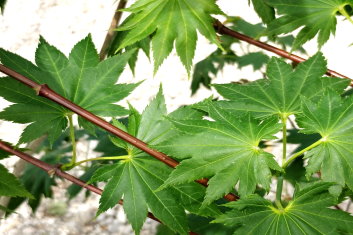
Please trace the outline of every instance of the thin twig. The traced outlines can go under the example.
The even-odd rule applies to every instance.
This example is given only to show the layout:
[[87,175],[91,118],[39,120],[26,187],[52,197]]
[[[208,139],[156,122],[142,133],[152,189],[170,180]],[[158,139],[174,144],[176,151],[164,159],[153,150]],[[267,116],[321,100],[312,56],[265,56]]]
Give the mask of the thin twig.
[[[37,95],[44,97],[51,100],[60,105],[70,110],[94,124],[109,132],[134,146],[145,152],[169,166],[174,168],[180,163],[165,154],[157,151],[148,147],[148,145],[144,142],[118,128],[106,121],[72,102],[63,97],[52,90],[45,84],[41,85],[5,66],[0,64],[0,72],[2,72],[30,87],[34,89],[37,93]],[[234,201],[238,199],[236,195],[230,193],[224,196],[224,198],[230,201]],[[205,186],[209,185],[208,184],[208,179],[202,179],[195,181]]]
[[117,31],[113,30],[119,25],[122,15],[123,12],[119,10],[125,8],[127,1],[128,0],[120,0],[115,13],[113,17],[112,21],[107,33],[103,44],[99,55],[101,60],[105,59],[112,41],[117,33]]
[[[0,142],[0,149],[17,156],[23,160],[48,172],[52,173],[73,183],[79,186],[99,195],[102,195],[103,190],[93,185],[88,184],[85,182],[77,178],[72,175],[60,170],[60,169],[53,165],[51,165],[25,153],[15,149],[5,143],[1,141]],[[152,213],[148,212],[147,216],[152,219],[160,223],[162,223],[160,220],[155,217]],[[123,200],[119,200],[118,204],[122,205],[123,204]],[[189,234],[192,235],[198,235],[195,233],[190,231]]]
[[[276,54],[284,58],[290,59],[291,60],[296,63],[300,63],[306,61],[306,59],[290,53],[286,51],[273,46],[250,37],[235,31],[227,27],[220,22],[221,21],[216,20],[214,24],[214,26],[216,30],[219,34],[226,35],[230,36],[239,40],[244,41],[248,43]],[[326,73],[327,75],[335,77],[346,78],[353,80],[353,79],[339,73],[335,71],[328,69]]]

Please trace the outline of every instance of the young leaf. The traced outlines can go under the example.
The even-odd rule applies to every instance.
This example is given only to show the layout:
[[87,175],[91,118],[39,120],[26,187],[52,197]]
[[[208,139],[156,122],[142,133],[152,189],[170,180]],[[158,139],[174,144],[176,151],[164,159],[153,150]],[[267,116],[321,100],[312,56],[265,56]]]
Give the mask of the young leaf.
[[[54,90],[68,99],[97,115],[104,116],[116,116],[128,114],[126,110],[120,106],[112,104],[127,96],[138,84],[122,84],[114,85],[131,55],[132,51],[100,62],[90,35],[74,46],[68,58],[54,47],[49,45],[42,37],[36,53],[36,60],[37,66],[13,53],[0,49],[0,57],[1,63],[26,76],[41,84],[47,84]],[[18,123],[32,123],[25,128],[20,139],[20,143],[24,142],[28,142],[41,136],[47,132],[49,138],[52,143],[58,137],[67,126],[67,121],[66,117],[69,111],[54,103],[36,95],[34,91],[15,80],[8,78],[0,78],[0,95],[9,101],[15,103],[0,113],[0,118],[6,120]],[[79,124],[88,128],[87,120],[79,119]]]
[[33,199],[33,197],[23,186],[20,182],[13,174],[9,173],[7,169],[1,164],[0,165],[0,196],[17,197],[25,197]]
[[[215,205],[200,209],[205,191],[205,188],[195,183],[180,186],[162,190],[156,191],[166,180],[172,169],[138,149],[130,145],[121,145],[119,141],[119,147],[124,147],[129,156],[126,159],[112,165],[103,166],[96,171],[90,182],[101,181],[108,181],[104,189],[100,202],[98,214],[111,208],[123,197],[124,201],[124,209],[128,219],[136,233],[138,234],[146,218],[148,208],[159,219],[166,225],[178,233],[184,234],[188,232],[185,209],[193,213],[209,216],[214,216],[220,213]],[[141,116],[136,110],[132,108],[129,118],[129,125],[126,129],[131,134],[146,142],[153,143],[158,143],[162,141],[166,138],[174,135],[172,130],[172,124],[164,118],[167,113],[162,90],[160,90],[156,97],[144,111]],[[185,108],[181,108],[169,115],[176,117],[184,116],[186,118],[190,117],[201,116],[198,112]],[[110,138],[114,141],[115,137]],[[121,125],[121,123],[115,123]]]
[[276,115],[280,117],[284,115],[294,114],[300,112],[300,97],[304,96],[308,98],[315,98],[321,95],[328,85],[339,92],[343,92],[343,89],[347,87],[349,83],[349,79],[331,78],[322,78],[326,70],[326,61],[321,53],[318,53],[306,61],[300,64],[293,70],[291,65],[287,64],[281,59],[274,57],[270,60],[267,69],[267,75],[268,79],[263,79],[245,84],[218,84],[214,86],[219,93],[225,98],[229,99],[231,102],[220,101],[219,104],[222,108],[237,112],[251,112],[260,117],[264,117]]
[[346,185],[353,190],[353,158],[351,154],[353,150],[353,126],[351,121],[353,117],[353,97],[343,98],[333,91],[329,90],[325,94],[320,101],[315,103],[303,98],[303,114],[296,119],[301,128],[305,128],[301,131],[307,134],[318,133],[321,135],[321,144],[309,151],[304,157],[310,159],[306,168],[308,176],[320,170],[322,180],[329,182],[334,182],[342,186]]
[[326,1],[318,0],[267,0],[266,2],[277,9],[277,12],[281,17],[271,22],[268,26],[267,34],[270,35],[276,34],[277,35],[291,32],[301,27],[303,27],[297,35],[292,48],[294,50],[313,38],[318,34],[317,42],[320,48],[328,40],[331,34],[335,34],[337,21],[336,18],[336,13],[338,12],[342,13],[343,8],[348,5],[353,6],[352,0],[324,0]]
[[191,68],[197,41],[197,30],[212,42],[220,46],[213,25],[213,19],[209,14],[222,14],[221,9],[215,4],[215,0],[208,1],[204,0],[195,0],[191,1],[183,0],[140,0],[125,10],[135,14],[118,29],[121,31],[130,30],[122,41],[118,50],[141,40],[155,32],[152,39],[152,45],[154,61],[154,68],[155,72],[172,50],[174,41],[177,53],[186,69],[189,72]]
[[292,234],[341,234],[341,232],[349,232],[353,230],[353,218],[348,213],[339,210],[329,209],[328,207],[335,205],[337,202],[335,198],[326,191],[333,184],[320,182],[312,185],[301,190],[296,190],[293,200],[283,209],[279,209],[273,206],[271,202],[257,195],[252,195],[246,198],[243,198],[238,201],[225,204],[228,207],[233,209],[216,219],[214,222],[221,223],[231,226],[238,226],[234,234],[269,234],[273,235]]
[[176,168],[165,183],[163,187],[189,182],[205,177],[212,177],[208,184],[207,192],[204,204],[208,204],[229,192],[240,181],[239,192],[242,197],[255,192],[256,184],[260,184],[269,191],[271,174],[270,169],[282,171],[271,154],[263,151],[259,146],[260,141],[264,139],[274,139],[273,134],[277,133],[281,128],[276,119],[272,119],[261,122],[253,119],[248,115],[238,118],[225,111],[214,106],[210,103],[209,113],[211,118],[217,121],[195,120],[171,120],[178,129],[186,133],[164,142],[153,146],[163,152],[180,159],[185,159]]

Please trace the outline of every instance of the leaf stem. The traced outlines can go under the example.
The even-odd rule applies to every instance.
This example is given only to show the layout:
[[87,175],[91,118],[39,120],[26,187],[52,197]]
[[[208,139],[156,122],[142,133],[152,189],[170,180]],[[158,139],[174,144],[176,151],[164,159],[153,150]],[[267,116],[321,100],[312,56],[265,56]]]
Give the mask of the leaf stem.
[[[282,113],[281,116],[282,126],[283,124],[282,131],[283,135],[282,140],[283,145],[282,149],[282,165],[286,162],[287,148],[287,120],[289,115],[286,113]],[[277,205],[278,209],[283,209],[283,207],[281,203],[281,199],[283,187],[283,176],[282,174],[278,177],[277,182],[276,197],[275,204]]]
[[128,155],[124,155],[122,156],[115,156],[105,157],[101,157],[86,159],[75,163],[70,167],[72,168],[82,164],[86,162],[101,160],[125,160],[130,158],[130,156]]
[[293,161],[298,157],[302,155],[304,153],[310,150],[324,142],[324,141],[325,140],[321,139],[317,141],[311,145],[296,153],[289,158],[282,166],[283,170],[284,169]]
[[283,145],[282,156],[282,165],[284,164],[286,160],[287,148],[287,122],[288,116],[287,114],[283,114],[281,118],[283,126],[282,131],[283,135],[282,140]]
[[338,10],[340,14],[344,16],[349,22],[353,24],[353,20],[352,19],[347,12],[344,7],[345,7],[345,5],[341,5],[343,6],[340,6]]
[[277,179],[277,184],[276,195],[275,204],[277,205],[278,209],[283,209],[283,207],[281,203],[281,199],[283,186],[283,176],[279,176]]

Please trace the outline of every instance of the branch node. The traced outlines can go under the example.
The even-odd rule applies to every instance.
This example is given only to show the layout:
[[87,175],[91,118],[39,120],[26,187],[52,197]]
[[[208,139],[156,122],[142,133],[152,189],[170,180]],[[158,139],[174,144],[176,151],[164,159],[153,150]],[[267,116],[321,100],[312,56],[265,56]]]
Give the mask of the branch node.
[[47,170],[48,175],[52,178],[56,173],[57,175],[57,171],[59,171],[61,166],[63,165],[61,164],[56,164],[52,167],[54,168],[51,168],[48,172]]

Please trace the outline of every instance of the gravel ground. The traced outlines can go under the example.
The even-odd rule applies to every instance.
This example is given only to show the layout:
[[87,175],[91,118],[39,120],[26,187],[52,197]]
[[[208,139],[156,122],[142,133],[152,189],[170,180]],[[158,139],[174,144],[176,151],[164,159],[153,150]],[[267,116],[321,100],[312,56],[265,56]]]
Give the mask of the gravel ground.
[[[91,0],[77,0],[73,1],[65,0],[9,0],[3,16],[0,16],[0,47],[19,54],[33,62],[34,54],[40,35],[67,55],[75,43],[91,33],[97,48],[101,46],[118,1],[108,0],[95,1]],[[34,216],[27,205],[22,205],[17,212],[4,221],[0,221],[0,234],[12,235],[23,234],[29,235],[40,234],[60,235],[93,234],[133,234],[132,230],[125,217],[122,207],[118,206],[95,219],[95,215],[99,198],[93,195],[85,199],[83,193],[73,200],[68,202],[65,195],[69,182],[59,181],[58,187],[54,188],[54,199],[45,199]],[[160,84],[162,82],[169,112],[182,105],[193,103],[209,96],[213,93],[203,88],[194,96],[190,98],[190,81],[174,51],[153,78],[153,67],[145,56],[141,54],[135,76],[127,69],[120,78],[120,82],[134,82],[145,80],[143,84],[130,95],[127,100],[141,111],[156,93]],[[353,32],[349,22],[338,24],[337,35],[340,42],[332,51],[333,41],[323,48],[325,55],[330,58],[329,63],[330,67],[353,78],[353,73],[349,66],[351,60],[343,59],[342,55],[353,55],[353,48],[346,49],[351,42],[352,36],[342,32]],[[254,73],[251,67],[246,67],[241,70],[228,65],[215,81],[223,83],[243,78],[254,79],[262,76],[259,72]],[[257,18],[252,11],[247,11],[247,1],[243,1],[236,4],[232,1],[224,0],[217,1],[225,12],[243,16],[247,20],[257,24]],[[7,122],[0,122],[0,138],[9,142],[16,143],[24,126]],[[195,58],[196,62],[202,59],[214,50],[215,46],[208,43],[204,38],[200,37]],[[155,234],[156,222],[147,219],[141,234]],[[305,46],[310,55],[315,51],[315,43],[311,43]],[[17,161],[15,157],[5,163],[10,167]],[[0,99],[0,110],[8,105],[4,100]],[[280,153],[280,147],[274,151]],[[121,105],[127,105],[124,100]],[[86,148],[83,144],[82,149]]]

